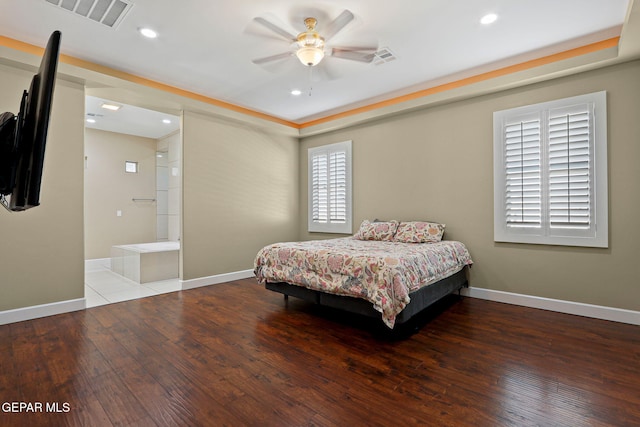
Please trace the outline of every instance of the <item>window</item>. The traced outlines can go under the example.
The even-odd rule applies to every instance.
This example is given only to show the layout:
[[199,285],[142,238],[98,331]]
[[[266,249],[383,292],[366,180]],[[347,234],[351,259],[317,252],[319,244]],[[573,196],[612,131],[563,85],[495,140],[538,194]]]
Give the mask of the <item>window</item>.
[[308,231],[315,232],[344,233],[352,234],[351,181],[351,141],[342,142],[308,149],[308,192],[309,196],[308,205]]
[[494,241],[505,242],[600,247],[608,247],[607,143],[606,110],[606,91],[507,110],[494,112]]
[[138,173],[138,162],[129,161],[125,161],[125,172],[128,173]]

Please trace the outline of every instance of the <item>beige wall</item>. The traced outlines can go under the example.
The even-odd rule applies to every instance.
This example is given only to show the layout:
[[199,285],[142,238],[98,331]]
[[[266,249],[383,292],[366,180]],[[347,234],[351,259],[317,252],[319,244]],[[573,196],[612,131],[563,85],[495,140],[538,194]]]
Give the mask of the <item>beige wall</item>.
[[[41,205],[24,212],[9,212],[0,207],[0,311],[80,298],[84,296],[83,233],[83,172],[82,168],[83,140],[84,90],[82,86],[58,79],[55,90],[45,158],[40,200]],[[28,88],[33,74],[0,65],[0,111],[18,112],[22,91]]]
[[296,138],[273,135],[246,126],[220,121],[186,111],[183,118],[183,183],[182,278],[186,280],[226,273],[252,269],[255,255],[262,246],[277,241],[297,239],[299,226],[298,143]]
[[[306,153],[308,147],[351,139],[354,143],[354,227],[366,218],[431,219],[447,223],[446,238],[463,240],[469,247],[475,262],[471,279],[471,286],[622,308],[640,310],[640,274],[635,266],[640,230],[636,219],[640,206],[640,145],[637,141],[640,134],[640,63],[638,61],[410,113],[302,140],[268,133],[251,127],[186,112],[183,119],[183,183],[182,276],[185,280],[250,269],[255,255],[263,245],[277,241],[327,237],[306,233],[307,167]],[[493,243],[492,111],[602,90],[608,91],[610,248],[596,249]],[[84,92],[82,86],[60,80],[56,90],[42,189],[41,206],[20,214],[0,211],[0,311],[83,297],[83,218]],[[27,87],[32,74],[0,65],[0,111],[17,111],[22,90]]]
[[[636,310],[640,310],[640,271],[637,267],[640,237],[640,226],[637,220],[640,202],[640,61],[620,65],[411,113],[303,140],[300,149],[301,222],[300,237],[304,239],[324,237],[306,232],[307,198],[307,151],[309,147],[351,139],[353,143],[354,232],[363,219],[381,218],[406,220],[425,219],[447,223],[445,238],[466,242],[475,263],[472,269],[471,286],[551,298]],[[492,115],[494,111],[602,90],[607,90],[608,96],[609,225],[610,247],[602,249],[497,243],[493,242],[493,206]]]
[[[147,138],[86,128],[85,135],[85,199],[84,203],[85,215],[85,259],[110,258],[111,245],[156,242],[156,203],[149,201],[141,201],[133,202],[133,198],[155,199],[156,195],[156,140]],[[138,161],[138,173],[125,173],[125,161]],[[115,214],[118,210],[123,214],[119,217]]]

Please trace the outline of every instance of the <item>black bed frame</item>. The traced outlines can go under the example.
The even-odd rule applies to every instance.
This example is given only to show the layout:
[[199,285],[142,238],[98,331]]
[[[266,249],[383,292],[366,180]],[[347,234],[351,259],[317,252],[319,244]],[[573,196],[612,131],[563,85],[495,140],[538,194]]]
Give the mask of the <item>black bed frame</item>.
[[[372,303],[366,300],[353,297],[330,294],[283,282],[273,283],[267,282],[264,288],[284,294],[286,300],[289,295],[321,305],[335,308],[375,318],[381,319],[381,314],[373,308]],[[427,286],[421,288],[409,294],[411,301],[396,317],[396,325],[403,324],[415,315],[442,298],[464,287],[468,287],[468,266],[453,275]]]

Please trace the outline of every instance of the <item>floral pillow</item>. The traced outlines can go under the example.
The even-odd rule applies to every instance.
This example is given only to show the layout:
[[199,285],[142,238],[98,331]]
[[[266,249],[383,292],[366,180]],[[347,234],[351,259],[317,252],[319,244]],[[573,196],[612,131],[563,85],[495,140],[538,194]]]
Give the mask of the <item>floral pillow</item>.
[[445,230],[445,225],[431,222],[415,221],[410,222],[401,222],[398,226],[393,241],[407,243],[433,243],[441,241]]
[[354,236],[355,239],[362,240],[392,241],[398,226],[398,222],[393,220],[392,221],[378,222],[371,222],[368,220],[364,220],[361,225],[358,231]]

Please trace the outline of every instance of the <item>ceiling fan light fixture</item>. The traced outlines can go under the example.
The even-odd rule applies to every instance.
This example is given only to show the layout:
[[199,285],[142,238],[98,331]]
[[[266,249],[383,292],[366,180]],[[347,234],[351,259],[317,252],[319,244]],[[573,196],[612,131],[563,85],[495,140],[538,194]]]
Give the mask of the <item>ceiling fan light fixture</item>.
[[325,42],[324,38],[319,35],[315,29],[317,22],[316,18],[306,18],[304,22],[308,30],[297,35],[297,42],[298,48],[296,52],[296,55],[303,65],[310,66],[315,66],[324,58],[324,48]]
[[308,66],[314,66],[318,64],[324,57],[324,53],[323,49],[314,47],[301,47],[296,51],[296,55],[303,65]]

